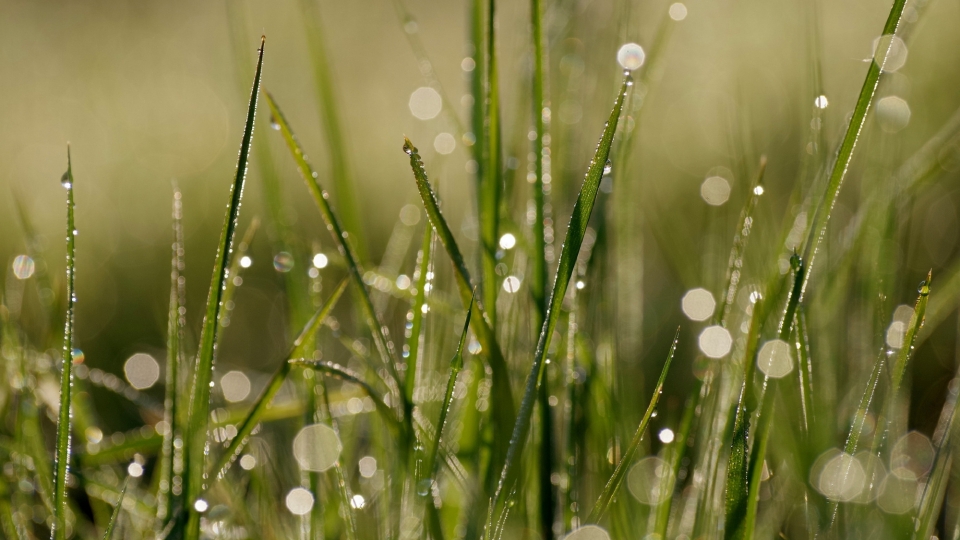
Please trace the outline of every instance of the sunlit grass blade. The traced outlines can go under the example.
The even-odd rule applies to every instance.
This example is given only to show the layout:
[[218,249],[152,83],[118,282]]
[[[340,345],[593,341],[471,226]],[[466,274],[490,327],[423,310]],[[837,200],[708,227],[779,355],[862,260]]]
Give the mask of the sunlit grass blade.
[[210,389],[213,372],[223,294],[244,186],[252,141],[261,79],[265,38],[261,38],[258,60],[250,97],[235,176],[230,188],[230,199],[222,228],[204,315],[194,376],[191,388],[188,421],[184,431],[185,491],[184,503],[189,514],[189,520],[186,531],[187,538],[194,539],[199,537],[200,516],[193,503],[205,489],[204,469],[207,446],[207,427],[210,405]]
[[933,442],[935,446],[935,457],[931,471],[927,481],[923,488],[918,508],[917,524],[913,535],[914,540],[928,539],[932,537],[936,527],[936,523],[940,516],[950,474],[951,465],[954,453],[953,444],[958,395],[954,385],[950,385],[947,397],[941,412],[937,427],[933,436]]
[[174,469],[175,454],[182,451],[175,448],[174,440],[182,434],[182,421],[183,413],[180,406],[181,393],[178,387],[180,375],[180,366],[184,359],[183,349],[184,329],[186,323],[184,261],[184,250],[182,220],[182,194],[178,187],[174,186],[172,215],[173,221],[173,237],[171,267],[171,279],[167,334],[167,359],[165,383],[164,418],[167,427],[163,435],[163,444],[160,459],[159,483],[157,507],[157,518],[162,529],[170,514],[177,506],[177,498],[174,493],[173,486],[177,475]]
[[[387,333],[387,328],[374,308],[369,292],[364,281],[359,259],[355,251],[348,232],[344,230],[329,201],[329,195],[320,185],[317,174],[307,160],[288,122],[274,99],[269,92],[265,92],[265,98],[271,111],[274,122],[279,126],[282,135],[297,165],[299,171],[306,183],[338,248],[346,263],[348,272],[358,292],[363,316],[368,326],[379,354],[398,387],[403,388],[403,382],[398,375],[396,353]],[[404,404],[404,411],[408,411],[405,394],[401,394]]]
[[338,207],[343,218],[343,226],[354,237],[351,243],[357,258],[357,262],[362,263],[366,258],[365,246],[362,240],[362,223],[355,193],[355,180],[352,174],[345,142],[344,131],[340,122],[340,108],[334,88],[334,81],[322,28],[318,4],[317,0],[300,0],[303,15],[302,19],[306,31],[313,68],[318,104],[321,110],[322,126],[331,162],[331,171]]
[[[499,438],[508,436],[510,427],[514,420],[514,410],[507,365],[496,339],[487,311],[488,307],[479,302],[474,302],[474,287],[461,252],[450,228],[440,210],[439,202],[428,180],[424,166],[417,149],[409,139],[405,139],[404,150],[410,157],[410,162],[419,193],[431,225],[439,238],[453,264],[454,276],[464,307],[472,305],[476,316],[473,328],[493,372],[493,392],[496,397],[493,406],[493,413]],[[501,463],[504,456],[503,445],[499,444],[494,447],[494,464]]]
[[[251,244],[260,226],[260,220],[255,217],[248,226],[232,254],[221,302],[223,306],[220,318],[220,326],[225,327],[229,325],[234,296],[238,287],[242,282],[241,274],[243,269],[242,262],[247,256]],[[296,296],[297,292],[292,292],[286,296]]]
[[398,421],[394,412],[386,403],[380,393],[375,389],[358,374],[338,364],[328,361],[319,361],[303,358],[292,358],[288,364],[306,366],[319,372],[359,386],[373,400],[375,407],[388,426],[397,430],[401,429],[403,425]]
[[[886,62],[894,43],[893,39],[887,39],[887,51],[877,51],[875,59],[871,60],[853,112],[838,151],[828,179],[826,189],[817,206],[806,240],[803,253],[803,259],[807,266],[807,272],[801,296],[806,289],[806,284],[813,270],[815,259],[824,236],[844,179],[852,161],[854,151],[878,86],[883,66]],[[881,35],[890,36],[896,34],[907,0],[894,0]]]
[[53,535],[56,540],[66,540],[67,490],[67,477],[69,470],[71,447],[71,411],[72,393],[75,303],[76,299],[75,284],[75,251],[76,229],[74,217],[74,180],[69,145],[67,150],[68,164],[67,170],[60,181],[67,191],[66,256],[66,307],[60,391],[60,399],[56,440],[56,457],[54,487],[54,508]]
[[929,300],[925,310],[924,323],[918,331],[915,339],[914,346],[918,346],[928,338],[934,329],[953,313],[957,306],[957,300],[960,295],[960,263],[956,263],[952,268],[944,272],[945,277],[938,279],[938,294]]
[[504,495],[513,490],[520,458],[526,439],[543,372],[543,362],[554,330],[558,321],[563,300],[576,263],[610,152],[627,89],[632,85],[632,80],[627,73],[600,138],[595,155],[591,161],[572,212],[560,256],[553,288],[531,367],[524,386],[524,392],[493,501],[498,520]]
[[419,264],[416,276],[417,282],[416,287],[417,291],[411,306],[412,319],[409,337],[407,343],[407,350],[408,354],[405,378],[405,391],[408,402],[412,403],[416,383],[417,369],[420,358],[420,347],[423,336],[424,306],[426,302],[427,287],[432,266],[433,236],[433,229],[428,224],[424,228],[424,235],[419,255]]
[[932,276],[932,269],[928,274],[926,280],[922,281],[918,288],[918,297],[912,314],[906,328],[901,347],[897,354],[896,360],[892,368],[891,396],[895,396],[899,389],[908,363],[914,352],[917,335],[924,322],[925,314],[929,298]]
[[316,334],[323,322],[336,305],[349,283],[348,279],[343,279],[328,299],[308,322],[299,335],[292,344],[291,348],[244,419],[238,425],[237,433],[213,470],[211,475],[222,478],[232,463],[239,455],[252,431],[262,420],[263,415],[289,374],[293,364],[290,360],[303,353],[302,347],[307,340]]
[[128,481],[130,479],[125,479],[117,499],[116,505],[103,535],[103,540],[111,540],[119,516],[123,506],[123,502],[126,492]]
[[585,522],[588,523],[597,523],[602,518],[616,494],[628,469],[632,464],[650,420],[656,410],[670,366],[675,355],[679,339],[679,328],[678,328],[647,408],[635,433],[629,445],[624,451],[622,456],[613,473],[606,483],[598,499]]

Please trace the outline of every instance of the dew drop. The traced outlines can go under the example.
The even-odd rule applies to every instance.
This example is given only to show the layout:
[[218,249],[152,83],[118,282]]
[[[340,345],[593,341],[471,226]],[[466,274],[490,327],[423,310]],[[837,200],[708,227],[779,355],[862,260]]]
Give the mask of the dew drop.
[[608,175],[612,173],[613,165],[611,160],[607,159],[604,166],[603,171],[603,175]]
[[404,152],[408,155],[413,155],[413,154],[416,150],[408,140],[406,140],[402,148]]
[[283,273],[291,271],[294,266],[294,260],[291,254],[284,252],[280,252],[274,257],[273,264],[276,271]]
[[60,179],[62,186],[68,189],[72,187],[70,171],[64,172]]
[[271,115],[270,120],[270,124],[271,128],[278,131],[281,129],[280,125],[276,119],[273,115]]

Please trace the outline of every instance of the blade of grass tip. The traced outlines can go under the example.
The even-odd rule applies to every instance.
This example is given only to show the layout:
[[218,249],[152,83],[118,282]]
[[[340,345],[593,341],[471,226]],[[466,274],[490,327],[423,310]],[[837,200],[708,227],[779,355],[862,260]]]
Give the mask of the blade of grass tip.
[[680,328],[678,328],[668,354],[652,396],[647,408],[637,429],[630,443],[624,452],[617,466],[605,485],[598,499],[590,513],[585,523],[598,523],[608,508],[621,484],[624,477],[636,454],[645,431],[657,407],[667,375],[678,345]]
[[188,539],[199,538],[200,515],[194,502],[205,489],[204,463],[208,445],[207,431],[210,403],[210,384],[212,380],[222,296],[227,276],[227,268],[232,249],[251,147],[261,80],[265,37],[262,36],[235,176],[230,188],[230,199],[221,232],[201,332],[200,343],[191,391],[187,426],[184,432],[186,496],[183,501],[189,514],[186,533]]
[[[265,92],[265,99],[271,110],[272,116],[282,134],[302,176],[303,177],[340,252],[346,261],[348,273],[353,281],[360,296],[362,312],[373,338],[377,350],[398,388],[403,388],[403,382],[398,373],[396,353],[387,333],[387,327],[382,322],[374,307],[363,277],[359,259],[353,248],[353,243],[348,240],[349,236],[334,212],[329,200],[329,196],[319,183],[317,174],[307,160],[290,126],[275,100],[269,92]],[[405,394],[401,393],[404,411],[408,411]]]
[[[824,236],[844,179],[851,163],[854,151],[878,86],[883,66],[886,62],[895,41],[887,37],[887,51],[882,51],[882,59],[878,64],[879,49],[870,63],[854,109],[831,170],[825,191],[816,209],[805,243],[803,257],[807,267],[806,277],[801,292],[801,297],[805,293],[819,247]],[[882,32],[882,36],[892,36],[896,33],[900,23],[906,0],[894,0]]]
[[111,540],[119,516],[121,511],[128,483],[129,477],[124,481],[119,494],[116,505],[103,535],[103,540]]
[[322,29],[318,3],[314,0],[301,0],[300,4],[304,14],[302,18],[308,39],[319,105],[322,113],[322,127],[327,144],[331,161],[331,172],[336,193],[336,199],[343,218],[343,224],[354,239],[352,243],[359,262],[364,262],[365,256],[364,245],[361,241],[362,235],[362,223],[354,190],[354,182],[345,144],[345,138],[340,121],[340,109],[334,90],[332,73]]
[[559,318],[561,307],[580,249],[610,152],[624,99],[632,82],[629,72],[625,72],[623,82],[601,137],[594,157],[591,161],[576,202],[573,209],[558,263],[558,267],[545,318],[541,330],[533,361],[525,385],[524,392],[508,448],[507,455],[494,496],[494,505],[503,504],[502,496],[513,488],[520,457],[526,438],[543,371],[543,364],[553,332]]
[[945,271],[946,278],[938,278],[938,286],[940,293],[930,300],[928,305],[925,309],[925,322],[918,332],[914,346],[918,346],[926,340],[935,328],[954,312],[957,306],[957,299],[960,295],[960,260],[950,269]]
[[502,182],[501,159],[502,148],[501,143],[499,81],[496,48],[495,18],[496,10],[496,0],[487,0],[486,66],[484,93],[485,111],[484,136],[486,145],[484,174],[481,181],[478,201],[480,228],[482,281],[482,293],[485,307],[491,326],[495,331],[497,326],[496,301],[498,291],[495,267],[500,217],[501,187]]
[[177,476],[174,466],[176,449],[174,443],[175,439],[180,436],[182,429],[180,403],[180,394],[178,386],[180,365],[183,359],[183,341],[185,322],[185,304],[184,251],[182,221],[182,193],[175,184],[174,188],[172,213],[173,223],[173,238],[171,268],[171,285],[168,315],[167,356],[164,410],[164,420],[167,428],[163,435],[163,442],[160,463],[160,476],[157,518],[161,529],[165,526],[167,518],[177,504],[177,498],[172,488]]
[[[492,371],[493,411],[499,441],[506,441],[509,436],[511,426],[514,422],[514,405],[507,366],[498,344],[486,310],[482,302],[474,302],[474,287],[462,255],[451,230],[440,210],[439,203],[431,187],[421,158],[417,149],[409,139],[405,139],[403,150],[409,155],[411,166],[420,196],[432,227],[439,238],[453,264],[454,277],[464,306],[472,305],[477,317],[474,326],[474,332],[485,354]],[[491,463],[498,466],[506,456],[501,444],[494,446],[494,455]]]
[[318,331],[321,325],[335,306],[349,283],[349,279],[343,279],[328,299],[311,318],[298,336],[293,342],[290,349],[247,415],[238,425],[237,433],[215,467],[211,472],[218,478],[222,478],[243,449],[249,436],[257,425],[261,422],[264,413],[287,377],[293,365],[292,360],[301,353],[301,349],[305,342]]
[[66,540],[67,486],[67,477],[69,471],[71,436],[71,414],[73,362],[75,302],[75,250],[76,230],[74,218],[74,181],[69,144],[67,149],[68,167],[60,181],[67,191],[66,260],[66,311],[62,357],[62,367],[59,410],[56,440],[56,458],[54,488],[54,508],[53,537],[57,540]]
[[423,307],[426,303],[427,286],[432,265],[433,231],[428,223],[424,230],[424,235],[419,256],[419,265],[416,276],[417,282],[417,290],[411,309],[412,318],[410,333],[407,344],[407,364],[405,378],[405,390],[408,402],[413,403],[413,394],[415,388],[423,329],[424,311]]
[[918,289],[918,296],[913,313],[908,323],[902,346],[898,352],[892,371],[892,377],[891,396],[895,396],[899,390],[909,359],[912,357],[918,332],[924,323],[924,319],[929,296],[932,278],[932,269],[928,274],[926,280],[920,282]]

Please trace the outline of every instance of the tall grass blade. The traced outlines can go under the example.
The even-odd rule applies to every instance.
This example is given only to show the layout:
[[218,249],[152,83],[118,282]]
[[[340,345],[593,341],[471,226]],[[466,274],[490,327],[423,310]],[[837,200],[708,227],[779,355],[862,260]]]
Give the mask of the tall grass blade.
[[184,264],[184,250],[182,220],[182,194],[177,186],[174,187],[172,215],[173,221],[173,237],[171,267],[171,280],[167,335],[167,360],[165,381],[164,420],[167,427],[163,435],[163,442],[160,460],[160,476],[157,506],[157,517],[160,528],[164,526],[170,514],[177,506],[177,499],[172,486],[181,480],[174,466],[176,459],[175,453],[182,452],[175,448],[175,440],[182,434],[182,419],[183,413],[180,406],[180,390],[178,386],[180,375],[180,366],[184,358],[183,349],[184,330],[186,322]]
[[[497,397],[493,402],[493,414],[495,419],[498,440],[503,441],[509,436],[509,430],[514,420],[514,408],[507,365],[497,342],[488,311],[489,307],[474,301],[474,287],[462,255],[451,230],[441,212],[438,200],[430,185],[424,166],[417,149],[409,139],[405,139],[404,150],[410,157],[410,162],[419,193],[431,225],[439,238],[453,264],[454,276],[464,307],[472,305],[476,316],[474,331],[486,356],[492,371],[493,395]],[[501,463],[504,455],[501,444],[494,446],[494,464]]]
[[679,328],[678,328],[668,354],[652,396],[647,408],[635,433],[613,473],[608,480],[585,523],[597,523],[604,515],[621,484],[629,466],[632,465],[633,461],[650,420],[656,410],[669,369],[676,352],[679,339]]
[[492,328],[497,329],[496,301],[498,290],[496,269],[497,261],[496,257],[500,218],[500,211],[502,184],[502,151],[500,117],[500,99],[496,39],[496,0],[487,0],[485,81],[484,88],[484,116],[485,164],[484,173],[480,180],[478,201],[481,251],[482,283],[482,290],[485,308]]
[[[807,273],[801,293],[801,297],[806,289],[820,245],[825,235],[828,223],[853,157],[854,151],[878,86],[882,70],[893,46],[894,40],[888,39],[887,51],[883,51],[881,64],[875,60],[871,61],[854,109],[831,170],[825,191],[818,204],[805,243],[803,258],[807,266]],[[881,35],[887,36],[896,34],[907,0],[894,0]]]
[[[543,372],[543,362],[554,330],[558,321],[563,300],[576,263],[610,152],[624,100],[632,81],[628,72],[625,77],[601,136],[595,155],[591,161],[572,212],[559,260],[553,288],[531,367],[524,388],[524,392],[510,441],[506,458],[493,499],[494,506],[498,509],[503,502],[503,497],[513,489],[521,454],[526,441],[529,426]],[[495,509],[499,520],[500,511]]]
[[[265,98],[271,110],[273,119],[279,127],[301,175],[304,179],[341,254],[346,260],[348,272],[360,296],[360,302],[363,316],[368,326],[379,354],[398,387],[403,388],[403,383],[398,374],[396,353],[387,333],[387,328],[383,323],[375,309],[364,281],[360,260],[355,251],[349,235],[334,212],[329,200],[329,196],[319,183],[317,174],[307,160],[290,126],[275,100],[269,92],[265,92]],[[405,412],[409,409],[406,405],[406,394],[401,394]]]
[[930,292],[932,277],[932,269],[928,274],[926,280],[922,281],[918,288],[918,296],[913,313],[908,323],[901,348],[898,352],[892,371],[892,389],[891,396],[895,396],[899,389],[908,363],[914,352],[918,332],[923,325]]
[[237,433],[215,467],[211,471],[214,476],[221,478],[225,475],[231,464],[239,455],[252,431],[263,419],[264,414],[287,377],[293,365],[291,360],[303,353],[302,348],[306,341],[316,334],[321,325],[335,306],[349,283],[348,279],[343,279],[328,299],[311,318],[298,336],[293,342],[290,349],[247,415],[238,425]]
[[60,181],[67,191],[66,256],[66,307],[60,391],[60,399],[56,439],[56,461],[55,466],[53,539],[66,540],[67,488],[67,479],[71,450],[71,411],[72,393],[75,304],[76,300],[75,285],[75,275],[76,229],[74,217],[75,206],[74,197],[74,181],[69,144],[67,149],[68,167]]
[[188,420],[184,433],[186,494],[184,503],[189,514],[186,535],[191,540],[199,537],[200,516],[195,507],[195,501],[205,489],[204,467],[208,447],[207,432],[210,403],[210,383],[212,379],[223,294],[244,186],[252,141],[261,79],[265,38],[262,37],[258,58],[234,180],[230,189],[230,199],[222,228],[203,320],[199,347],[191,392]]
[[407,344],[408,357],[405,378],[405,391],[408,402],[413,403],[413,394],[415,389],[421,342],[423,338],[424,306],[426,302],[427,287],[432,266],[433,234],[432,228],[428,224],[424,229],[424,235],[419,256],[419,265],[416,275],[417,282],[416,287],[416,294],[411,308],[412,318],[409,338]]
[[954,452],[952,446],[953,441],[957,408],[958,393],[954,385],[950,385],[946,399],[933,438],[936,449],[934,462],[928,480],[923,489],[918,509],[917,523],[913,538],[918,540],[931,538],[934,533],[937,520],[940,516],[945,493],[949,479]]
[[129,479],[126,479],[122,486],[114,509],[103,536],[103,540],[111,540],[119,516],[122,508],[128,482]]
[[385,422],[393,429],[399,430],[404,426],[398,421],[394,412],[386,403],[381,395],[367,382],[358,374],[338,364],[328,361],[319,361],[302,358],[292,358],[288,363],[292,365],[299,365],[309,367],[324,374],[361,387],[368,396],[373,400],[375,407]]

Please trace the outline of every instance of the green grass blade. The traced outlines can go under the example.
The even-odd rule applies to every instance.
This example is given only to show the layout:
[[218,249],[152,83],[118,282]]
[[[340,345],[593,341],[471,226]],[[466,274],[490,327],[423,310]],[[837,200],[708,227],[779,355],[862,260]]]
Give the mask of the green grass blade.
[[75,302],[76,297],[75,288],[75,251],[76,229],[74,218],[74,180],[69,146],[67,147],[68,167],[61,180],[67,191],[66,258],[66,311],[62,360],[62,369],[60,391],[60,400],[56,440],[56,456],[54,490],[54,510],[53,537],[57,540],[66,540],[67,486],[71,448],[71,415],[73,364]]
[[598,523],[608,508],[621,484],[629,466],[632,465],[633,461],[650,420],[656,410],[668,372],[675,354],[679,339],[679,328],[678,328],[650,401],[639,425],[629,445],[625,450],[613,473],[608,480],[585,523]]
[[921,282],[918,289],[918,296],[913,313],[907,327],[902,346],[898,352],[892,371],[892,388],[891,396],[895,396],[899,389],[908,363],[914,352],[917,335],[924,322],[925,314],[929,298],[932,276],[932,270],[928,274],[927,279]]
[[[232,254],[221,302],[223,309],[219,319],[221,328],[229,326],[232,302],[237,289],[242,280],[241,275],[242,271],[241,260],[247,255],[250,245],[260,226],[260,220],[255,217],[248,226]],[[296,292],[290,292],[286,296],[296,296]],[[300,320],[294,316],[293,320]],[[288,281],[287,286],[292,282]]]
[[[472,305],[476,316],[474,331],[492,370],[492,390],[497,399],[493,400],[493,414],[497,423],[498,441],[505,441],[509,434],[509,430],[514,421],[513,401],[507,366],[498,344],[485,306],[480,302],[474,302],[474,286],[457,243],[449,226],[441,213],[439,203],[427,177],[424,166],[417,149],[409,139],[405,139],[404,150],[410,157],[410,162],[419,193],[430,222],[453,264],[454,276],[464,307]],[[501,444],[495,446],[493,464],[501,463],[505,455]]]
[[405,391],[408,402],[413,403],[413,395],[416,383],[416,373],[419,360],[421,339],[422,341],[424,315],[423,308],[426,302],[426,290],[429,281],[428,277],[432,267],[433,231],[429,224],[424,229],[424,235],[419,256],[419,265],[416,276],[417,280],[417,291],[411,307],[412,318],[407,350],[408,354],[406,365],[405,384]]
[[484,88],[484,112],[485,168],[479,184],[478,211],[480,232],[482,280],[482,294],[486,311],[492,328],[496,330],[497,325],[496,302],[498,292],[496,268],[497,262],[496,256],[500,219],[500,211],[502,184],[502,149],[500,119],[500,98],[495,25],[496,0],[487,0],[485,81]]
[[227,268],[233,245],[252,141],[261,79],[265,38],[261,38],[258,60],[250,97],[235,176],[230,188],[230,199],[222,228],[203,320],[196,366],[192,385],[188,421],[184,434],[186,495],[184,500],[189,516],[186,533],[191,540],[199,537],[200,515],[194,508],[194,502],[204,490],[206,481],[204,477],[205,457],[208,444],[207,436],[210,402],[210,383],[212,379],[222,297],[227,276]]
[[465,320],[456,352],[451,362],[451,369],[436,428],[434,439],[427,462],[426,470],[428,476],[432,479],[436,473],[436,462],[443,431],[452,401],[454,389],[458,375],[463,367],[463,350],[471,318],[473,299],[467,309]]
[[525,384],[523,396],[511,437],[506,459],[500,476],[494,497],[494,507],[498,509],[506,493],[513,489],[521,454],[526,441],[529,426],[543,371],[543,364],[552,334],[559,318],[561,307],[580,249],[593,208],[605,166],[608,159],[625,97],[633,81],[627,72],[601,136],[597,149],[586,174],[577,200],[574,206],[559,259],[556,277],[531,367]]
[[[363,280],[363,274],[358,256],[355,252],[349,235],[334,212],[327,193],[320,185],[317,174],[307,160],[290,126],[275,100],[269,92],[265,92],[265,99],[299,170],[306,183],[339,250],[346,262],[348,272],[360,296],[362,313],[372,335],[376,348],[399,388],[404,386],[397,372],[397,364],[396,353],[387,333],[387,328],[382,322],[374,307],[367,288]],[[404,404],[404,410],[408,410],[405,394],[401,394]]]
[[928,539],[933,536],[937,521],[940,516],[945,493],[949,478],[953,455],[952,442],[954,435],[958,393],[952,390],[948,390],[948,394],[941,413],[933,438],[936,449],[934,462],[928,480],[924,486],[918,509],[917,525],[913,536],[914,540]]
[[340,121],[340,108],[334,90],[333,77],[322,30],[317,0],[301,0],[302,18],[306,31],[313,68],[318,101],[321,111],[323,133],[327,143],[331,164],[331,170],[338,206],[343,217],[344,227],[354,239],[352,245],[357,256],[357,261],[362,263],[365,259],[365,252],[362,240],[362,223],[354,190],[354,182],[345,144],[345,139]]
[[122,508],[128,482],[128,479],[125,479],[117,499],[116,505],[103,535],[103,540],[111,540],[113,533],[115,527]]
[[385,422],[392,428],[398,430],[403,426],[396,417],[395,413],[386,403],[381,395],[358,374],[338,364],[328,361],[318,361],[300,358],[295,358],[290,360],[289,364],[305,366],[325,374],[360,386],[373,401],[377,410]]
[[[808,269],[801,293],[805,292],[807,283],[812,272],[816,256],[826,231],[832,211],[839,195],[842,184],[852,160],[854,151],[878,86],[883,67],[873,59],[870,64],[851,117],[829,176],[826,189],[816,209],[806,240],[803,257]],[[881,35],[892,35],[896,33],[900,23],[906,0],[894,0]],[[889,53],[889,49],[883,53],[884,64]],[[890,46],[894,43],[890,39]]]
[[182,412],[180,406],[180,395],[178,384],[180,373],[179,369],[183,359],[183,347],[184,329],[186,320],[185,305],[184,250],[182,220],[182,194],[178,187],[174,186],[172,217],[173,221],[173,241],[171,267],[171,282],[167,334],[167,359],[165,383],[164,418],[167,428],[163,436],[163,443],[160,460],[160,477],[157,510],[157,517],[160,529],[164,527],[167,519],[177,504],[177,499],[172,488],[177,475],[174,470],[175,452],[179,452],[174,445],[174,441],[182,432]]
[[344,279],[325,302],[308,322],[299,335],[294,341],[289,351],[243,421],[239,423],[237,433],[215,467],[211,472],[218,478],[222,478],[243,449],[249,436],[253,430],[262,420],[265,412],[287,377],[293,365],[290,361],[303,352],[301,349],[305,342],[317,332],[323,322],[336,305],[349,283],[348,279]]

